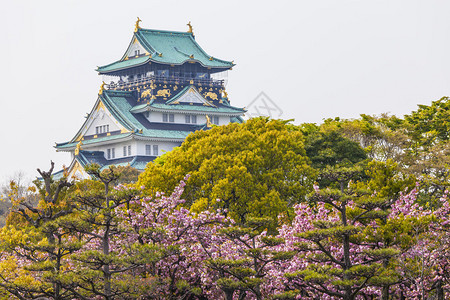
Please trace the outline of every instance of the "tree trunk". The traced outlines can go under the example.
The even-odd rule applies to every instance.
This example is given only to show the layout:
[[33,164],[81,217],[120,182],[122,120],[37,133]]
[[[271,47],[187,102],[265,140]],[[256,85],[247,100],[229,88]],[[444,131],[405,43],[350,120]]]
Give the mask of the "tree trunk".
[[[112,299],[111,290],[111,278],[110,267],[108,263],[103,266],[104,278],[104,289],[105,299],[107,300]],[[107,221],[102,243],[103,249],[102,248],[104,256],[105,255],[109,255],[109,243],[110,225],[111,219],[108,210],[105,217]],[[109,183],[105,183],[105,200],[107,209],[109,209],[109,199],[108,201]]]
[[382,298],[380,299],[385,300],[389,300],[389,290],[390,286],[389,285],[385,285],[384,287],[383,285],[382,294]]
[[400,294],[400,300],[406,300],[406,299],[404,295],[402,291]]
[[437,299],[440,300],[444,300],[445,298],[444,289],[442,287],[442,282],[443,281],[439,280],[436,285]]
[[[111,279],[110,268],[109,264],[105,264],[103,267],[104,277],[104,289],[105,299],[112,299],[111,294]],[[105,231],[105,233],[103,239],[103,254],[108,255],[109,255],[109,225]]]
[[228,300],[233,300],[233,298],[234,290],[224,290],[225,295],[225,299]]

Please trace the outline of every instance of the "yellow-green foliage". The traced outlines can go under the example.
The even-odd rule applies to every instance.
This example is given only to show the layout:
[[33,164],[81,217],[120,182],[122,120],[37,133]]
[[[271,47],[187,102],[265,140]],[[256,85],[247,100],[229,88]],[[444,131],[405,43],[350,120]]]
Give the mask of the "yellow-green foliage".
[[311,187],[315,172],[309,165],[309,161],[305,154],[302,134],[298,128],[288,125],[286,121],[257,118],[242,124],[232,124],[214,127],[210,130],[196,132],[188,136],[183,144],[148,166],[145,172],[141,174],[137,186],[145,186],[145,194],[152,195],[159,191],[167,192],[172,191],[176,184],[186,175],[190,175],[183,197],[194,212],[208,209],[225,208],[229,210],[229,215],[239,221],[244,221],[247,216],[269,216],[275,222],[278,214],[286,210],[292,204],[302,200]]

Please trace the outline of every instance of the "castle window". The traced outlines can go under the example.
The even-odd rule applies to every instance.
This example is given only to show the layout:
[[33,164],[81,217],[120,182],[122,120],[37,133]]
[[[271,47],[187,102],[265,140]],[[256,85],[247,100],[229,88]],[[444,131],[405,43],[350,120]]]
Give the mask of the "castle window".
[[213,119],[213,124],[218,125],[219,125],[219,117],[218,116],[214,116]]
[[163,122],[169,122],[173,123],[174,121],[174,114],[168,114],[164,113],[163,116]]
[[123,146],[123,156],[125,157],[127,154],[127,147],[125,146]]
[[158,156],[158,145],[153,145],[153,156]]
[[96,126],[96,134],[100,134],[104,133],[109,132],[109,125],[103,125],[101,126]]
[[107,159],[114,159],[115,157],[115,148],[108,148],[107,151]]
[[128,148],[128,156],[131,156],[131,145],[129,145]]
[[151,145],[146,145],[145,147],[145,151],[146,155],[149,155],[150,157],[151,153]]
[[185,117],[185,121],[188,125],[189,123],[196,124],[197,122],[197,116],[195,115],[186,115]]
[[135,50],[135,56],[139,56],[140,54],[140,50]]

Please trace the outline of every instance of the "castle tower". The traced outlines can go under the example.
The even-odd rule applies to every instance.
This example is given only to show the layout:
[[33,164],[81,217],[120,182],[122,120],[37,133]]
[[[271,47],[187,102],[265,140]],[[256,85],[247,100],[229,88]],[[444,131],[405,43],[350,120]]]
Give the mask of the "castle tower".
[[142,171],[148,162],[181,144],[188,134],[197,130],[205,130],[214,125],[225,125],[231,122],[241,122],[245,110],[231,106],[225,88],[226,72],[234,66],[233,62],[225,61],[209,55],[197,44],[190,22],[188,32],[183,32],[143,29],[139,26],[140,20],[138,19],[132,39],[125,53],[119,61],[97,68],[98,73],[105,77],[92,110],[79,130],[69,142],[59,143],[54,147],[59,151],[70,152],[72,156],[72,161],[68,169],[70,176],[80,178],[88,178],[83,166],[94,162],[105,168],[111,165],[128,165]]

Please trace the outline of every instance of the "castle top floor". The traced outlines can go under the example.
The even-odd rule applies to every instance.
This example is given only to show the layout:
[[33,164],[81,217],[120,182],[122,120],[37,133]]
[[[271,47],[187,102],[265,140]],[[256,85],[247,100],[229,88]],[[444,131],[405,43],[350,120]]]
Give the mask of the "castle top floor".
[[124,89],[130,85],[134,85],[144,82],[148,83],[149,81],[179,83],[186,82],[196,85],[199,83],[205,85],[223,86],[226,82],[226,71],[231,69],[234,65],[233,62],[222,60],[207,54],[196,41],[190,22],[188,24],[189,28],[188,32],[167,31],[148,29],[142,29],[139,25],[140,19],[136,23],[135,31],[128,47],[121,59],[113,63],[103,66],[97,68],[98,73],[104,76],[106,82],[109,88],[120,89]]

